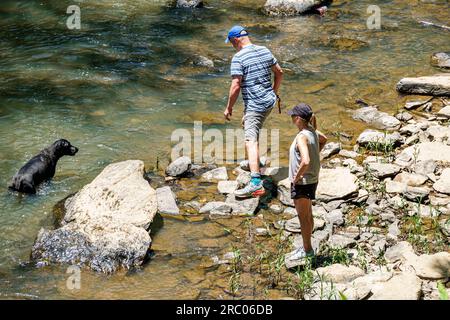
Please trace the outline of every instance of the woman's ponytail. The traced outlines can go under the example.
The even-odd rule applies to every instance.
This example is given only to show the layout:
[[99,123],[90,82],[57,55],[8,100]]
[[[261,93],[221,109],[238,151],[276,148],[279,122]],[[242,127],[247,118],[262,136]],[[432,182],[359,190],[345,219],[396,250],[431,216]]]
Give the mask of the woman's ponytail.
[[317,122],[315,114],[313,113],[309,121],[309,122],[313,127],[316,131],[317,129]]

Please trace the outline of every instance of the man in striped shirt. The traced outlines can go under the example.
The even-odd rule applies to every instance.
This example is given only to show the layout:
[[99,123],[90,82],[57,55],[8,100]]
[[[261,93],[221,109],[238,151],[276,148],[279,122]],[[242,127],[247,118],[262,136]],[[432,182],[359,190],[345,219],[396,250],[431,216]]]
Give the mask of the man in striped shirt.
[[[281,83],[283,72],[276,59],[266,47],[252,44],[248,36],[248,32],[241,26],[235,26],[229,31],[228,36],[225,42],[231,42],[237,52],[232,59],[231,66],[231,75],[232,79],[227,106],[224,112],[224,117],[229,121],[232,114],[233,107],[241,90],[245,106],[243,121],[249,166],[251,173],[251,180],[249,184],[242,189],[236,191],[234,196],[239,197],[261,196],[265,192],[262,184],[260,171],[259,148],[258,142],[259,138],[259,132],[266,118],[270,113],[277,101],[277,95]],[[272,71],[274,74],[274,82],[272,86],[271,75]]]

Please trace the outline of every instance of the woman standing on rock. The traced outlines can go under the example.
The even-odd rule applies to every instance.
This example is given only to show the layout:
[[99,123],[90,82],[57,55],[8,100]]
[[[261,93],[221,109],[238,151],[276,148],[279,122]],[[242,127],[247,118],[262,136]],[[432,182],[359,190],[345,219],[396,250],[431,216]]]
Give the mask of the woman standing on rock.
[[288,112],[299,131],[291,145],[289,153],[289,178],[291,182],[291,198],[293,199],[300,222],[303,241],[303,246],[286,255],[286,260],[287,264],[292,264],[292,262],[301,260],[306,257],[310,257],[314,256],[314,251],[311,242],[311,237],[314,224],[312,213],[312,200],[314,200],[319,177],[320,165],[320,152],[324,146],[327,140],[326,136],[316,129],[316,118],[310,106],[304,103],[300,103]]

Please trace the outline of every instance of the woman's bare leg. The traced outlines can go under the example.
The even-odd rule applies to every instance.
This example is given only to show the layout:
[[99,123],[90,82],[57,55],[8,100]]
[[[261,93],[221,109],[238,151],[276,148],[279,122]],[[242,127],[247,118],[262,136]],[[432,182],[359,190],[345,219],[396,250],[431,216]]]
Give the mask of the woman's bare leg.
[[311,241],[312,232],[314,227],[314,222],[312,214],[312,204],[310,199],[305,198],[294,199],[295,207],[298,215],[301,227],[301,233],[303,240],[303,245],[306,252],[313,250],[312,246]]

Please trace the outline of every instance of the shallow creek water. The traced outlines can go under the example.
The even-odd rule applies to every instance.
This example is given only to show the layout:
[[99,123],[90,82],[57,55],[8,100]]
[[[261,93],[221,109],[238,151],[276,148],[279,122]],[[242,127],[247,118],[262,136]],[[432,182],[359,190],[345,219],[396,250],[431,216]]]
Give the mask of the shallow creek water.
[[[367,30],[367,7],[375,1],[336,1],[325,17],[303,16],[288,18],[270,18],[261,14],[262,0],[209,0],[206,9],[193,11],[168,9],[162,1],[132,0],[52,1],[1,1],[0,11],[0,298],[135,298],[139,299],[216,298],[222,295],[228,280],[212,269],[201,267],[205,257],[229,251],[232,243],[243,241],[242,217],[220,222],[194,218],[178,219],[162,217],[159,228],[153,235],[153,257],[141,270],[104,276],[83,269],[81,290],[71,291],[66,288],[67,266],[54,266],[37,269],[27,264],[32,244],[41,227],[52,227],[54,204],[88,183],[109,163],[129,159],[142,159],[149,170],[154,169],[158,159],[160,171],[169,161],[171,132],[177,128],[192,129],[193,120],[202,120],[204,128],[238,128],[242,106],[240,101],[231,123],[224,123],[222,114],[227,98],[229,80],[228,70],[233,49],[223,42],[230,25],[238,23],[248,26],[255,42],[270,48],[286,72],[281,92],[284,105],[292,105],[302,100],[310,103],[317,112],[320,128],[332,137],[337,132],[344,132],[356,137],[366,126],[352,120],[349,111],[356,107],[354,101],[358,98],[379,105],[382,110],[393,112],[402,106],[406,98],[396,95],[395,84],[402,77],[437,73],[428,63],[432,52],[449,50],[449,33],[444,30],[420,25],[418,19],[444,24],[450,20],[448,2],[422,3],[418,1],[380,1],[382,30]],[[81,149],[74,158],[65,157],[60,161],[55,178],[41,188],[36,196],[23,197],[7,192],[6,186],[10,178],[32,155],[62,136]],[[287,150],[295,131],[288,116],[272,114],[266,127],[280,129],[280,145],[281,163],[285,165]],[[65,9],[71,4],[80,4],[82,14],[81,30],[67,30]],[[215,69],[195,67],[190,61],[196,53],[215,61]],[[216,189],[213,184],[204,191],[196,190],[199,198],[208,193],[213,197]],[[191,189],[190,182],[182,182],[181,188]],[[260,210],[270,221],[273,217],[266,211]]]

